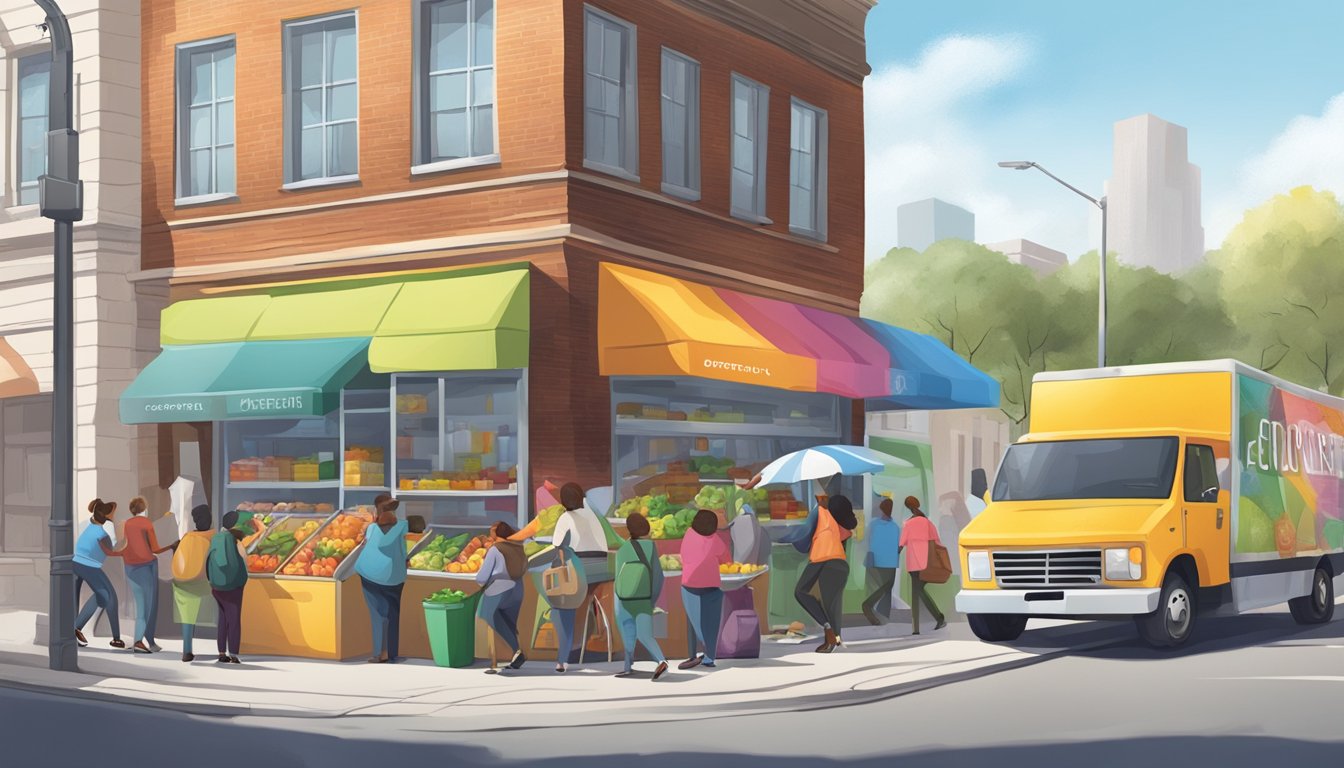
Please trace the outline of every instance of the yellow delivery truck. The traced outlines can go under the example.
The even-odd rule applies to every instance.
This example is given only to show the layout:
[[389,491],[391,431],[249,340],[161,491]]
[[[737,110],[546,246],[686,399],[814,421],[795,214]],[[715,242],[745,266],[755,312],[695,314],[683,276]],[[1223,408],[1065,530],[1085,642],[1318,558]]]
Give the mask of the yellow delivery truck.
[[1201,611],[1237,613],[1286,602],[1300,624],[1322,624],[1332,619],[1335,589],[1344,585],[1344,401],[1287,382],[1232,360],[1042,373],[1034,378],[1029,433],[1008,449],[996,474],[988,506],[960,534],[962,588],[955,601],[977,636],[986,641],[1016,640],[1031,617],[1084,618],[1133,617],[1144,640],[1161,648],[1186,642]]

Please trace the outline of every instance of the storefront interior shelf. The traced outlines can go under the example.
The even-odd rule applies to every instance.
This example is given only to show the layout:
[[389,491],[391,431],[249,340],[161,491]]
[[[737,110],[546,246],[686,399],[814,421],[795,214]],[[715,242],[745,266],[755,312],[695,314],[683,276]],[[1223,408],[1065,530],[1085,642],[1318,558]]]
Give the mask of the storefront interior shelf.
[[615,421],[614,430],[617,435],[646,436],[666,436],[681,435],[704,436],[831,438],[837,437],[834,429],[811,426],[785,426],[769,424],[675,421],[625,418]]
[[390,412],[390,408],[386,407],[380,407],[378,408],[348,408],[344,410],[345,415],[358,414],[387,414]]
[[315,482],[281,481],[256,481],[230,482],[226,483],[226,487],[232,489],[332,489],[340,487],[340,480],[324,480]]
[[379,491],[391,491],[390,487],[386,486],[344,486],[344,490],[349,491],[361,492],[366,491],[370,492]]
[[398,490],[395,494],[399,497],[441,497],[450,498],[455,497],[460,498],[483,497],[509,497],[518,495],[518,489],[474,490],[459,490],[455,491],[447,490]]

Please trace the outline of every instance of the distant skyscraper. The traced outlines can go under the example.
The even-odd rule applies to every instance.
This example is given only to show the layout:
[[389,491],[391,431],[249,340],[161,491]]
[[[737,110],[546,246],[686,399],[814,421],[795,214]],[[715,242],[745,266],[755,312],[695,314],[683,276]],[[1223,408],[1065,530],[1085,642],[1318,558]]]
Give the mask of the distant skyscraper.
[[1047,276],[1064,266],[1067,262],[1066,254],[1024,239],[1017,239],[986,245],[987,248],[1004,254],[1013,262],[1028,267],[1040,277]]
[[897,247],[911,248],[922,252],[935,242],[945,239],[958,239],[974,241],[975,233],[974,215],[967,210],[935,198],[900,205],[897,209]]
[[1165,273],[1179,272],[1195,266],[1204,256],[1204,232],[1201,220],[1201,173],[1198,167],[1188,162],[1186,128],[1162,120],[1149,113],[1118,122],[1114,125],[1113,177],[1107,185],[1110,242],[1107,247],[1124,263],[1141,267],[1151,267]]

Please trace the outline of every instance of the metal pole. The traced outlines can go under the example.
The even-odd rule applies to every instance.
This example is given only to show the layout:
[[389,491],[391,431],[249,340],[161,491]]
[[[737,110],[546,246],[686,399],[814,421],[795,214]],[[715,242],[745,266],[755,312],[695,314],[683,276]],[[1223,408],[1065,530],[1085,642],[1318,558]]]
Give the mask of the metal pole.
[[1108,214],[1107,199],[1103,196],[1098,202],[1102,217],[1101,241],[1099,265],[1099,304],[1098,327],[1098,367],[1106,367],[1107,304],[1107,224]]
[[73,63],[72,40],[67,19],[54,0],[35,0],[45,13],[52,44],[52,62],[49,87],[48,171],[39,180],[41,215],[54,220],[54,290],[53,331],[54,361],[51,507],[49,524],[51,547],[49,621],[49,665],[52,670],[77,671],[77,645],[74,638],[75,590],[72,563],[73,550],[74,404],[73,359],[73,222],[82,219],[82,186],[78,178],[78,140],[73,128]]

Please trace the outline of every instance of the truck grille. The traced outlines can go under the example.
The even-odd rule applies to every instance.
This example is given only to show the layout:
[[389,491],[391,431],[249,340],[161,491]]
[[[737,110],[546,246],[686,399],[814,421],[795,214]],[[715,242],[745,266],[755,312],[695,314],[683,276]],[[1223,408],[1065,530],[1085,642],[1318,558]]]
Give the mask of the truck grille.
[[1000,588],[1065,587],[1069,586],[1082,587],[1098,585],[1102,578],[1102,558],[1100,550],[1071,550],[1067,551],[1025,552],[996,552],[992,554],[995,575]]

